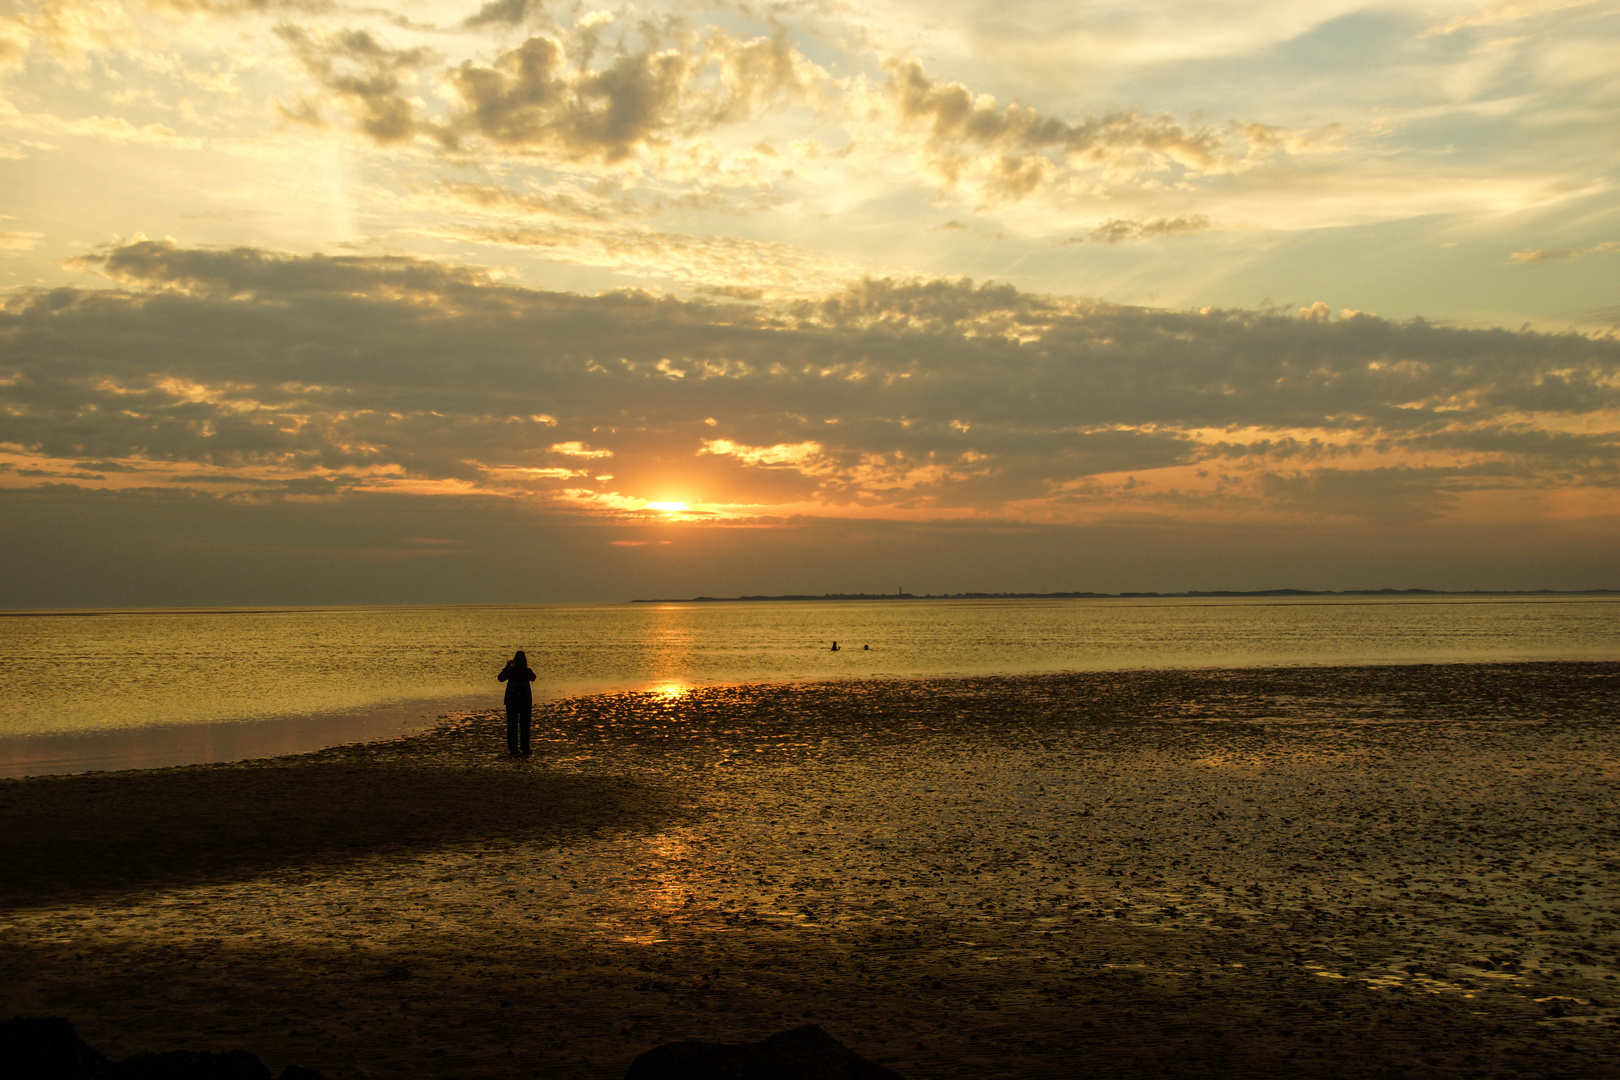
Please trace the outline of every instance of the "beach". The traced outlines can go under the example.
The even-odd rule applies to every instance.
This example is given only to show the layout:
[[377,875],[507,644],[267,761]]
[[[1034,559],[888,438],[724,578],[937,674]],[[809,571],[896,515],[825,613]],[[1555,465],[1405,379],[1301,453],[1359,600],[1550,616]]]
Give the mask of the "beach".
[[536,709],[533,759],[507,760],[497,711],[453,715],[423,735],[244,763],[0,780],[0,1013],[63,1015],[109,1057],[159,1049],[250,1049],[272,1068],[303,1064],[333,1077],[619,1077],[638,1052],[681,1037],[740,1042],[808,1022],[907,1077],[1395,1076],[1574,1077],[1620,1075],[1620,826],[1613,793],[1620,774],[1620,662],[1543,663],[1114,672],[721,686],[550,700]]

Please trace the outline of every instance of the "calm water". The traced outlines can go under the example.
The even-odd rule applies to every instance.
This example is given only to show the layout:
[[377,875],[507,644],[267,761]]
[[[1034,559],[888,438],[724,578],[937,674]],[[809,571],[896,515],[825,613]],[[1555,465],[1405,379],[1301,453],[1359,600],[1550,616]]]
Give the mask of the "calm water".
[[670,605],[587,605],[46,613],[5,613],[0,623],[0,775],[160,765],[295,752],[418,728],[449,710],[499,705],[501,688],[493,677],[515,648],[526,649],[543,695],[709,683],[1096,669],[1620,658],[1620,597],[1448,597],[1408,599],[1362,598],[816,602]]

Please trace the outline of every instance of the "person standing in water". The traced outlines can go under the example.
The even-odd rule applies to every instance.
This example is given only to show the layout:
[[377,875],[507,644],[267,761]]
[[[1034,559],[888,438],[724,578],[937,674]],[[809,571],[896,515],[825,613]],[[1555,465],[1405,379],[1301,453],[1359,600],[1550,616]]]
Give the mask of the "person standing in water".
[[536,673],[529,668],[524,651],[518,650],[496,678],[506,683],[505,698],[508,749],[512,756],[526,757],[530,755],[529,747],[532,712],[532,693],[530,685],[536,678]]

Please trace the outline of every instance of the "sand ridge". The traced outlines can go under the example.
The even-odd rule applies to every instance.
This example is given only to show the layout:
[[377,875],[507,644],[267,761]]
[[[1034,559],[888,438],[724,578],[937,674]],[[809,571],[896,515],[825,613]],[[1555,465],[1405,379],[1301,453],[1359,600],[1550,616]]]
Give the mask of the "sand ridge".
[[537,715],[535,760],[506,761],[496,712],[453,718],[424,736],[256,763],[0,782],[1,889],[0,960],[12,972],[0,1009],[66,1014],[106,1050],[246,1047],[275,1067],[295,1061],[341,1076],[618,1076],[638,1050],[683,1036],[740,1041],[809,1021],[906,1076],[1065,1076],[1092,1070],[1127,1076],[1612,1076],[1620,968],[1616,708],[1620,663],[1150,672],[707,688],[680,694],[620,694],[551,703]]

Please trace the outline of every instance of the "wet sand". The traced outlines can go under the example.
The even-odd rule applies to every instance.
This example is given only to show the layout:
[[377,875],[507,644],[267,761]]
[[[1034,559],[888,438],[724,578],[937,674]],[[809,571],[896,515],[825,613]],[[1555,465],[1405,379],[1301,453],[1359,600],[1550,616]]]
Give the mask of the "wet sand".
[[333,1077],[618,1077],[638,1051],[685,1036],[742,1042],[808,1021],[907,1077],[1150,1077],[1620,1077],[1620,817],[1620,663],[1574,663],[1123,673],[701,689],[684,695],[626,694],[548,703],[537,713],[534,759],[509,762],[497,712],[455,718],[423,736],[248,763],[0,781],[0,1012],[67,1015],[88,1042],[115,1057],[141,1050],[249,1048],[271,1065],[308,1064]]

